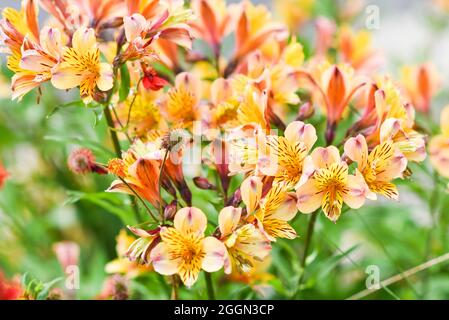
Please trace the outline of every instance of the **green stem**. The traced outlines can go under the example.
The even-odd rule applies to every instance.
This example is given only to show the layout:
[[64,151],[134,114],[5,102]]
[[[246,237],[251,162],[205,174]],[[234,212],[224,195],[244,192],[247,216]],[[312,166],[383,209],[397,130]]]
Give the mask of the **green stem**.
[[215,295],[213,283],[211,276],[211,274],[207,272],[204,272],[205,276],[206,283],[207,289],[208,299],[211,300],[215,300]]
[[[109,103],[105,105],[104,110],[105,117],[107,121],[108,126],[111,138],[117,158],[121,158],[121,150],[120,143],[118,139],[117,132],[113,129],[115,128],[110,109],[109,108]],[[129,197],[131,201],[131,206],[133,209],[134,214],[137,222],[142,222],[138,208],[134,203],[134,198],[130,195]]]
[[[432,221],[432,226],[428,231],[426,245],[426,249],[425,254],[424,261],[427,261],[431,255],[432,247],[432,235],[433,227],[437,225],[436,219],[437,219],[436,215],[438,211],[439,194],[439,190],[438,186],[439,176],[435,169],[433,176],[433,190],[429,200],[429,209]],[[423,281],[422,296],[425,300],[428,290],[429,274],[429,270],[426,270],[424,274]]]
[[301,258],[301,263],[302,273],[299,279],[297,288],[294,297],[298,295],[300,291],[300,288],[303,283],[305,276],[305,271],[306,263],[310,247],[316,221],[318,214],[318,212],[314,212],[309,219],[305,241],[303,254]]

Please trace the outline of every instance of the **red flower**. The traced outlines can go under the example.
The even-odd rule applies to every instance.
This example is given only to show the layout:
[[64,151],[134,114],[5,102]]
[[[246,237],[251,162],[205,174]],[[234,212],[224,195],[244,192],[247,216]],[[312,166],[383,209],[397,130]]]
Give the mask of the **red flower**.
[[22,295],[23,290],[22,289],[20,282],[13,280],[9,281],[11,280],[6,279],[1,271],[0,272],[0,300],[15,300],[19,299]]
[[148,90],[158,91],[168,84],[168,81],[158,75],[156,71],[153,69],[148,69],[146,70],[145,71],[145,75],[142,81],[143,82],[143,86]]
[[0,189],[2,188],[8,176],[8,172],[6,170],[2,165],[0,162]]

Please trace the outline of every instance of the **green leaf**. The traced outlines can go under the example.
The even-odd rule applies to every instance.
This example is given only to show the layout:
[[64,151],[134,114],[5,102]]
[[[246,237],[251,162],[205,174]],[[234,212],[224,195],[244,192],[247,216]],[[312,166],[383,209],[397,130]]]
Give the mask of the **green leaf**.
[[125,208],[127,206],[123,206],[123,202],[117,194],[103,192],[93,193],[86,193],[78,191],[68,191],[68,196],[64,204],[72,204],[78,201],[83,200],[88,201],[106,210],[106,211],[115,215],[126,225],[134,225],[137,223],[134,216],[130,210],[123,209],[121,206]]
[[62,109],[64,109],[70,107],[80,107],[85,106],[84,102],[81,100],[77,100],[79,101],[74,101],[64,104],[57,106],[45,117],[48,119],[52,117],[52,116]]
[[127,99],[130,89],[130,78],[129,71],[125,63],[120,68],[120,73],[121,77],[120,80],[119,97],[119,101],[121,102]]

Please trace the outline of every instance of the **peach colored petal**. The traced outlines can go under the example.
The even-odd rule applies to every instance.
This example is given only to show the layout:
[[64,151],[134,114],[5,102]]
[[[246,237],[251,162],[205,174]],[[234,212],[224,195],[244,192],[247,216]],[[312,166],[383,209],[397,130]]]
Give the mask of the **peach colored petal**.
[[150,256],[150,260],[152,263],[155,271],[163,275],[173,275],[177,273],[178,269],[178,265],[177,261],[170,259],[167,246],[165,243],[160,243],[151,250]]
[[223,267],[225,260],[227,251],[223,243],[218,240],[217,238],[213,237],[206,237],[203,241],[203,249],[205,253],[202,263],[202,269],[208,272],[213,272],[217,271]]
[[222,236],[225,236],[233,232],[237,227],[240,220],[242,208],[237,208],[230,206],[224,208],[220,211],[219,218],[219,228]]
[[254,176],[250,176],[243,181],[240,188],[242,200],[247,208],[247,213],[249,214],[253,213],[259,204],[261,198],[262,192],[262,186],[263,186],[261,178]]
[[174,220],[174,227],[182,233],[185,234],[194,233],[198,235],[203,235],[205,230],[207,226],[207,219],[204,213],[200,209],[193,207],[187,207],[179,210],[176,214]]
[[289,124],[284,132],[284,136],[291,142],[295,142],[299,141],[304,143],[307,149],[310,150],[317,140],[316,130],[313,125],[307,124],[302,123],[304,122],[298,121],[294,121]]
[[363,135],[359,134],[357,137],[353,137],[347,140],[344,146],[344,152],[352,161],[357,162],[359,171],[363,171],[365,168],[367,163],[368,157],[368,147],[365,139]]
[[299,211],[303,213],[311,213],[318,209],[322,205],[322,200],[324,196],[323,192],[319,192],[315,185],[315,180],[311,179],[304,184],[299,187],[296,192],[297,196],[297,206]]

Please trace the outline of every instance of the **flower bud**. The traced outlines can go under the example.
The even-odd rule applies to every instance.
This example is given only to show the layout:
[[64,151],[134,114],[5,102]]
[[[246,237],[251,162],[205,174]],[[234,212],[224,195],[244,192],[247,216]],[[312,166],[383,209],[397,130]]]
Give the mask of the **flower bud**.
[[167,220],[172,220],[174,217],[177,211],[177,202],[178,201],[174,200],[172,202],[165,207],[164,212],[164,219]]
[[310,118],[314,115],[314,111],[315,111],[313,104],[311,102],[307,102],[300,106],[296,120],[303,121]]
[[194,184],[199,188],[205,190],[215,190],[216,188],[216,186],[210,183],[207,178],[201,177],[194,177],[193,180]]

